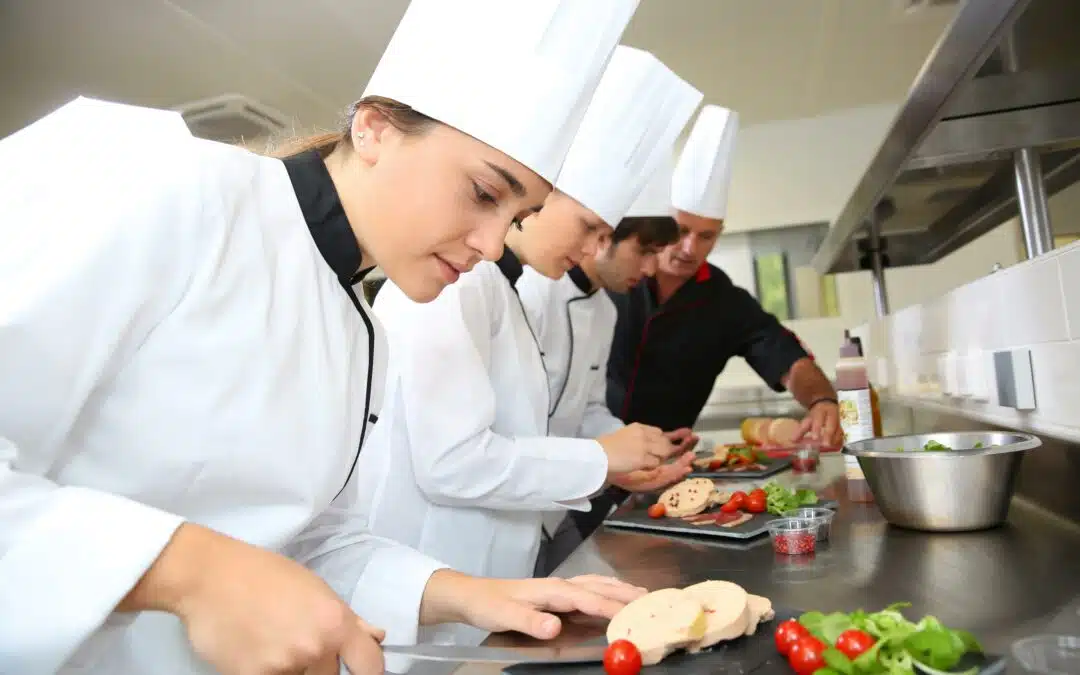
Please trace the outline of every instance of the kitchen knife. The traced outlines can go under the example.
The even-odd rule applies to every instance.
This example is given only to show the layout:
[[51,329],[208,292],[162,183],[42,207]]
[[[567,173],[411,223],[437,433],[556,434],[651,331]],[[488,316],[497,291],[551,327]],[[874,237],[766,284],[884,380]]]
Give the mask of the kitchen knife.
[[400,655],[411,658],[428,661],[512,664],[548,664],[597,663],[602,661],[607,644],[594,644],[581,646],[504,648],[498,647],[420,644],[418,645],[382,645],[383,653]]

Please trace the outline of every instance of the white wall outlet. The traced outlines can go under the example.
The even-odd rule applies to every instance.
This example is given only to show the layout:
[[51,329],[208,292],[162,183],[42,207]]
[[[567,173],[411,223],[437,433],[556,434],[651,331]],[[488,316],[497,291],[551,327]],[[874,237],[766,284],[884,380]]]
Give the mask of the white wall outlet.
[[960,395],[961,391],[960,365],[956,352],[948,352],[945,356],[945,374],[943,380],[943,392],[950,397],[956,397]]
[[965,361],[967,388],[967,393],[973,401],[987,402],[991,398],[992,377],[991,358],[985,353],[977,349],[970,349],[965,356]]
[[994,365],[998,405],[1019,410],[1035,410],[1036,402],[1033,371],[1030,348],[1000,351],[994,352]]

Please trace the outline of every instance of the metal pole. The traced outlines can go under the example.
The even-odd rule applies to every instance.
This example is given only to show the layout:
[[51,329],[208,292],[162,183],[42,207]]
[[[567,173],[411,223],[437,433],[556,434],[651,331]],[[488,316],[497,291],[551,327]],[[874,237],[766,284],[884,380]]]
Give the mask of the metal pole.
[[[1053,239],[1041,162],[1037,149],[1031,148],[1023,148],[1014,153],[1014,171],[1018,204],[1027,257],[1029,259],[1037,257],[1053,249]],[[1019,71],[1019,61],[1012,33],[1007,33],[999,46],[1002,65],[1005,73],[1015,73]]]
[[887,292],[879,221],[875,214],[870,221],[870,253],[871,271],[876,311],[879,318],[883,318],[889,314],[888,296]]

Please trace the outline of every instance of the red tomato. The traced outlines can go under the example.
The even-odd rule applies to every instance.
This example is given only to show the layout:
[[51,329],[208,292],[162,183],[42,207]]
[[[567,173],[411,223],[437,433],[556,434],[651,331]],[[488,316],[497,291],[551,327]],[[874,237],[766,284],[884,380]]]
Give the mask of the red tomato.
[[655,503],[648,508],[647,512],[649,517],[654,518],[661,518],[665,516],[666,512],[666,506],[662,503]]
[[715,459],[709,462],[708,469],[710,471],[719,471],[727,466],[726,460]]
[[798,675],[811,675],[820,668],[826,667],[822,654],[825,648],[824,643],[811,635],[807,635],[798,639],[791,648],[788,656],[789,664]]
[[762,499],[767,499],[767,493],[761,488],[756,488],[749,493],[747,497],[752,497],[759,494]]
[[731,499],[720,507],[720,511],[724,513],[734,513],[738,511],[741,505],[733,499]]
[[870,649],[874,645],[876,641],[874,637],[862,631],[853,629],[842,632],[838,637],[835,645],[837,649],[846,655],[849,659],[853,659]]
[[805,628],[794,619],[788,619],[779,624],[774,634],[774,637],[778,652],[784,656],[788,655],[793,645],[801,638],[809,634]]
[[766,510],[767,504],[765,496],[762,494],[751,493],[745,500],[744,506],[747,511],[751,513],[762,513]]
[[746,493],[742,491],[737,491],[731,495],[730,501],[735,502],[738,508],[742,508],[744,504],[747,497]]
[[610,644],[605,651],[603,661],[604,670],[607,675],[638,675],[642,667],[642,657],[636,646],[629,640],[621,639]]

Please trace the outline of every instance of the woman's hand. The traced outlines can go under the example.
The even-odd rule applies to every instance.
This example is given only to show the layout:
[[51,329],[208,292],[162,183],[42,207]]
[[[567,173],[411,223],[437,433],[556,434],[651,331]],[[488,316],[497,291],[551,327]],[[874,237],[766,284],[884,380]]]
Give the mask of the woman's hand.
[[517,631],[542,640],[556,637],[561,629],[561,621],[555,614],[579,613],[609,619],[627,603],[644,594],[646,590],[612,578],[590,575],[568,579],[555,578],[510,580],[477,578],[446,570],[440,570],[431,577],[425,590],[421,612],[421,624],[454,622],[465,623],[493,632]]
[[609,476],[628,473],[633,471],[654,469],[676,452],[676,448],[659,428],[633,423],[615,432],[602,436],[597,439],[607,455]]
[[654,492],[665,488],[685,478],[693,469],[692,463],[695,458],[694,454],[688,452],[683,454],[673,461],[662,465],[654,469],[610,476],[610,483],[631,492]]
[[193,524],[183,524],[155,562],[119,606],[116,611],[160,610],[170,612],[182,619],[195,652],[225,675],[255,675],[302,672],[317,675],[337,675],[342,662],[355,675],[383,673],[383,656],[379,645],[385,633],[363,622],[317,575],[290,559]]

